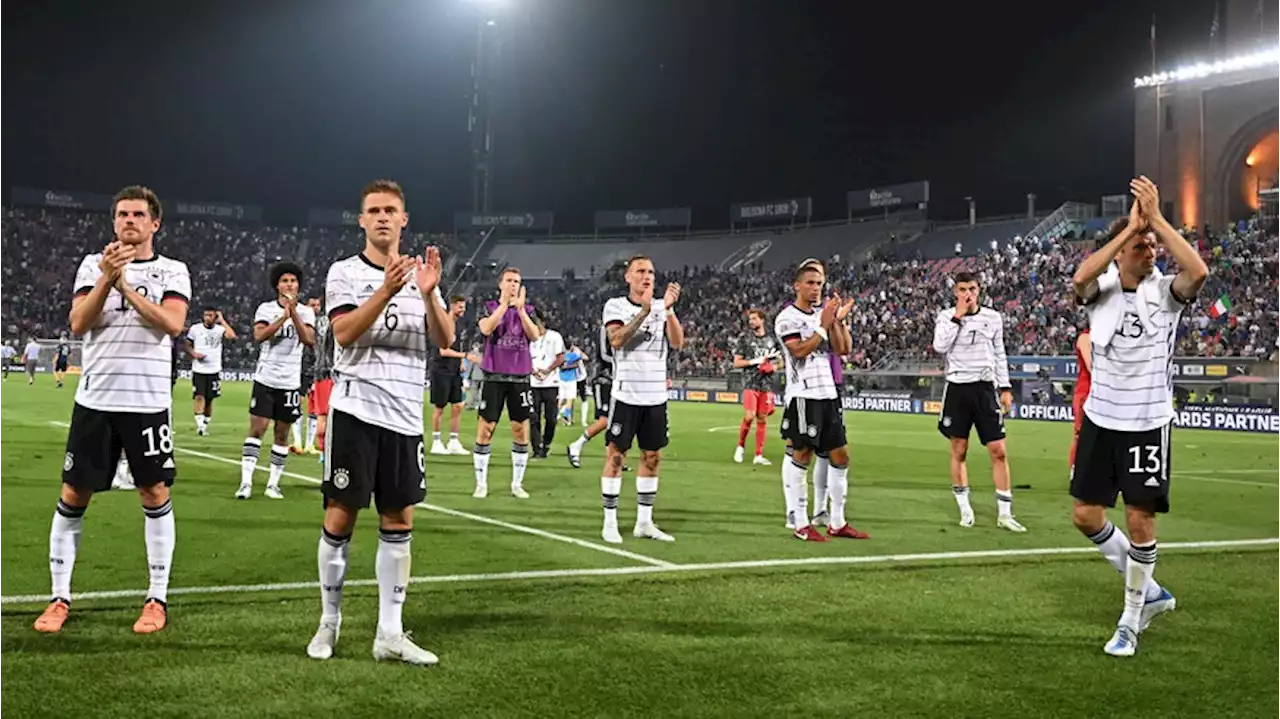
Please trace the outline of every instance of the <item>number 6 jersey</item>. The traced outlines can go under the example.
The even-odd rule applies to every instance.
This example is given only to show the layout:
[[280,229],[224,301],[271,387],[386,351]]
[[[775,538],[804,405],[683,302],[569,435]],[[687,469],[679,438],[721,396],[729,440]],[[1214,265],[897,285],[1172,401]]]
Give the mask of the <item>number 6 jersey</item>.
[[[420,436],[423,432],[423,397],[428,345],[424,300],[413,278],[392,299],[371,326],[355,341],[339,348],[333,371],[331,407],[368,423],[403,435]],[[384,268],[375,264],[362,253],[334,263],[328,271],[325,302],[331,321],[367,302],[385,281]],[[446,305],[438,287],[433,295],[442,308]]]
[[[170,409],[172,402],[171,376],[172,360],[171,338],[164,331],[146,324],[138,312],[117,289],[111,288],[98,321],[84,334],[82,376],[76,392],[76,403],[90,409],[109,412],[155,412]],[[157,304],[168,298],[176,298],[188,303],[191,292],[189,272],[185,263],[158,255],[148,260],[135,260],[123,269],[123,279],[140,294]],[[102,253],[87,255],[78,269],[75,280],[75,295],[79,297],[89,293],[102,275],[99,265]]]

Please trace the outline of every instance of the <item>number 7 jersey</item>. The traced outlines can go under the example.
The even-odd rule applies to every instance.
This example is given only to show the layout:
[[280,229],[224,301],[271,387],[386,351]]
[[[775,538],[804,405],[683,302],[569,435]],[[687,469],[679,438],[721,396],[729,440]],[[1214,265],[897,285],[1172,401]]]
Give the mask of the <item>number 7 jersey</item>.
[[[166,332],[148,325],[117,289],[111,288],[99,319],[84,335],[82,376],[76,392],[76,403],[90,409],[108,412],[155,412],[171,409],[172,340]],[[169,298],[177,298],[188,304],[191,293],[190,276],[185,263],[158,255],[146,261],[135,260],[123,269],[122,279],[148,300],[158,304]],[[102,253],[85,256],[75,276],[75,295],[79,297],[89,293],[102,275],[99,265]]]
[[[332,408],[368,423],[403,435],[420,436],[423,432],[423,399],[428,350],[425,304],[415,280],[411,279],[392,299],[374,323],[355,341],[339,348],[333,371]],[[325,303],[331,321],[367,302],[384,282],[385,272],[361,253],[334,263],[328,272]],[[438,287],[433,296],[442,308],[446,306]]]

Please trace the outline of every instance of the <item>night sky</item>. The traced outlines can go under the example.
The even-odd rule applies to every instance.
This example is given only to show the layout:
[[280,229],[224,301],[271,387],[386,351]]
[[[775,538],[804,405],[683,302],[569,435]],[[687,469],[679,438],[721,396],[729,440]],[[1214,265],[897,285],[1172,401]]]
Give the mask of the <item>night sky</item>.
[[[592,210],[692,205],[696,228],[724,226],[730,202],[812,195],[816,220],[844,217],[844,191],[917,179],[932,180],[934,218],[963,218],[966,194],[977,198],[980,216],[1021,212],[1028,192],[1036,192],[1042,207],[1124,191],[1133,161],[1132,77],[1150,72],[1149,24],[1156,12],[1160,66],[1164,70],[1206,53],[1215,4],[1207,0],[1088,0],[1044,6],[1022,2],[949,3],[777,0],[509,0],[496,16],[506,38],[501,69],[510,91],[501,98],[493,210],[555,210],[558,230],[590,230]],[[414,227],[448,228],[452,211],[470,208],[467,96],[478,6],[466,0],[364,0],[348,2],[32,2],[4,2],[4,184],[110,193],[127,183],[148,183],[164,198],[261,204],[270,222],[301,223],[307,207],[355,207],[360,185],[375,177],[395,177],[407,188]]]

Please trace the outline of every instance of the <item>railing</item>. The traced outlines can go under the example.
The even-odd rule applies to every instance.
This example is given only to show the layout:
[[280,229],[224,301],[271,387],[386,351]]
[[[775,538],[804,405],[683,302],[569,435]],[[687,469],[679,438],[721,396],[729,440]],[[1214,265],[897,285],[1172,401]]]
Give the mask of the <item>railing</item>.
[[1051,213],[1042,220],[1031,230],[1027,233],[1027,237],[1050,241],[1059,239],[1069,231],[1072,224],[1080,223],[1097,216],[1097,206],[1074,202],[1067,202]]

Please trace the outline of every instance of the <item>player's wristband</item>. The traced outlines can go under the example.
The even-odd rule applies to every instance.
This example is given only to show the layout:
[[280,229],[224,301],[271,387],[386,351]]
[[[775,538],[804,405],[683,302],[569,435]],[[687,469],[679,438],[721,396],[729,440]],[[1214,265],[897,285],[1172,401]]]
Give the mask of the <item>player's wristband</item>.
[[820,327],[815,330],[815,334],[822,338],[823,341],[829,341],[829,336],[827,330]]

